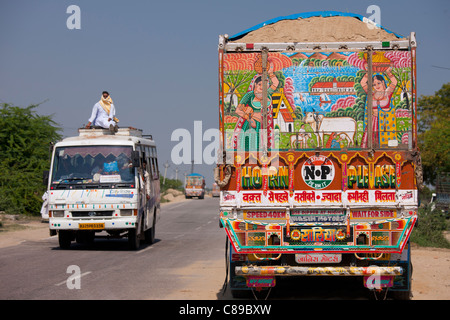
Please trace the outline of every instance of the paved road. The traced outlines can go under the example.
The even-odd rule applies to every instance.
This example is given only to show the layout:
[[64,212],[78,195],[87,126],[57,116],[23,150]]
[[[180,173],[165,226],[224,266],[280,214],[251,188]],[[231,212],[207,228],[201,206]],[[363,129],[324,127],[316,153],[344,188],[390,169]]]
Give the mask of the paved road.
[[[0,249],[0,299],[161,299],[222,299],[221,289],[225,276],[224,250],[225,244],[225,232],[219,228],[218,212],[219,204],[217,198],[207,198],[203,200],[195,199],[163,206],[161,219],[156,226],[156,242],[152,245],[142,245],[138,251],[128,251],[126,239],[114,240],[99,239],[91,246],[75,244],[68,250],[59,250],[57,238],[53,237],[39,241],[26,241],[20,245]],[[79,269],[80,279],[74,279],[75,271],[68,269],[69,265]]]
[[[36,299],[87,300],[91,299],[102,300],[116,299],[137,300],[144,299],[157,300],[214,300],[233,299],[228,289],[222,295],[222,288],[225,277],[225,231],[219,228],[218,210],[219,202],[217,198],[206,198],[202,200],[195,199],[165,205],[162,209],[162,216],[156,227],[156,242],[152,245],[142,244],[138,251],[128,251],[127,240],[113,240],[99,239],[91,246],[72,243],[70,250],[60,250],[56,236],[38,241],[25,241],[19,245],[4,248],[0,248],[0,300],[11,299],[31,300]],[[368,292],[363,288],[361,279],[350,279],[328,277],[320,278],[305,278],[277,280],[277,285],[271,292],[268,298],[274,300],[313,299],[367,299]],[[73,279],[73,269],[68,271],[69,266],[79,268],[80,279]],[[263,300],[266,296],[265,291],[256,297]],[[250,291],[248,298],[253,298]]]

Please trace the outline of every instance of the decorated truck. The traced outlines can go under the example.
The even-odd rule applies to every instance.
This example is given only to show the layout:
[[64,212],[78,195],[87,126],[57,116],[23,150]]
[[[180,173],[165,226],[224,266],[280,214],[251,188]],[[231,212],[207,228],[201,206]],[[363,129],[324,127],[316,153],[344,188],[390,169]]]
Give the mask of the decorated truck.
[[418,187],[422,183],[420,157],[417,147],[416,104],[416,42],[414,32],[405,37],[390,31],[357,14],[326,11],[305,13],[271,19],[233,36],[223,35],[219,37],[219,107],[221,139],[218,164],[215,170],[215,180],[221,188],[220,203],[220,220],[228,238],[229,287],[233,296],[239,296],[249,290],[267,290],[276,285],[277,279],[306,276],[359,276],[366,287],[385,297],[388,291],[398,298],[407,299],[411,296],[411,263],[409,237],[417,219]]
[[198,197],[198,199],[204,199],[206,185],[205,184],[205,179],[203,175],[197,173],[193,173],[188,175],[187,175],[185,179],[185,197],[187,198]]

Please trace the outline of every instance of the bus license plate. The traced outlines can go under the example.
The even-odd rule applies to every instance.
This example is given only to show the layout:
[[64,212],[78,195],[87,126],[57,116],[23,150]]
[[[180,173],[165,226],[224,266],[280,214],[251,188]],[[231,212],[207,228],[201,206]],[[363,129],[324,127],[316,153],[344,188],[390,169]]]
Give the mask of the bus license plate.
[[79,223],[79,229],[82,230],[94,230],[103,229],[105,228],[105,224],[103,223]]

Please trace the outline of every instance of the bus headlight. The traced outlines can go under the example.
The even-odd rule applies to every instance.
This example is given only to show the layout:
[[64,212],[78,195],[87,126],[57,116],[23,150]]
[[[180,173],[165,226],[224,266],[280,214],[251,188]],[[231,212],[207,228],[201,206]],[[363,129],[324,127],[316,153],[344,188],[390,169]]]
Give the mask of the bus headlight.
[[49,211],[49,217],[60,218],[64,217],[64,211]]
[[120,210],[120,215],[123,216],[130,216],[132,215],[132,211],[134,210],[130,209],[123,209],[125,210]]

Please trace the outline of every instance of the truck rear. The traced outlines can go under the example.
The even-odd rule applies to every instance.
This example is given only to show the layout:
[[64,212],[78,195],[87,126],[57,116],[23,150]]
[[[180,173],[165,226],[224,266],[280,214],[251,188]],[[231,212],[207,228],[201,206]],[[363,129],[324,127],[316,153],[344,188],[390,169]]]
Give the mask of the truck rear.
[[414,33],[404,38],[355,14],[335,12],[313,12],[272,19],[231,37],[225,35],[219,37],[219,106],[221,141],[220,160],[215,173],[216,181],[221,188],[220,203],[220,221],[227,234],[230,250],[228,255],[230,275],[229,287],[235,297],[247,290],[266,289],[275,286],[277,278],[309,276],[360,276],[366,288],[395,292],[398,298],[409,298],[411,291],[411,267],[409,237],[417,219],[418,187],[421,183],[420,158],[417,148],[416,105],[416,45]]
[[204,199],[206,185],[205,183],[205,179],[203,175],[197,173],[193,173],[191,174],[186,176],[185,181],[185,195],[186,199],[194,197],[198,197],[198,199]]

